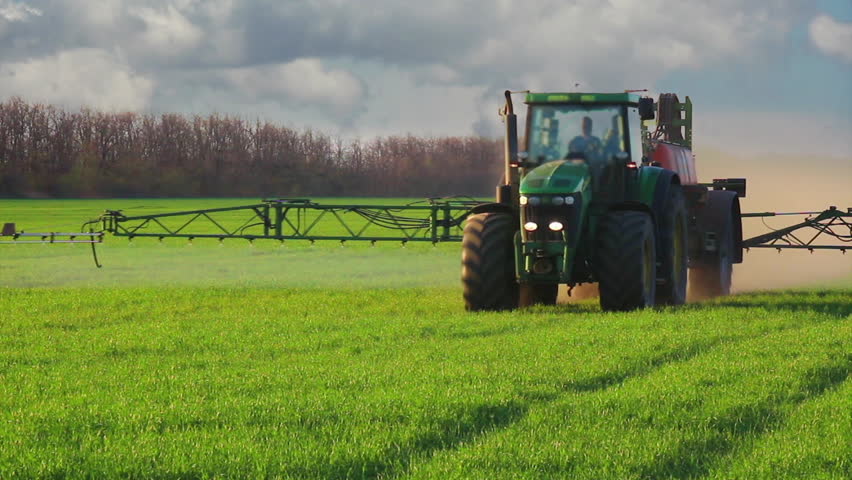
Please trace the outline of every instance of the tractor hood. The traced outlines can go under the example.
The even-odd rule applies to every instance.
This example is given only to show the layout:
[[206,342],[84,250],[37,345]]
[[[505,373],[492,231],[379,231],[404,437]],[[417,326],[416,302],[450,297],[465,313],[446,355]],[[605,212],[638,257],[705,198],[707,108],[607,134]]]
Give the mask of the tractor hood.
[[583,191],[590,181],[589,167],[584,163],[576,163],[570,160],[560,160],[543,164],[528,172],[520,182],[520,193],[525,195],[530,194],[568,194]]

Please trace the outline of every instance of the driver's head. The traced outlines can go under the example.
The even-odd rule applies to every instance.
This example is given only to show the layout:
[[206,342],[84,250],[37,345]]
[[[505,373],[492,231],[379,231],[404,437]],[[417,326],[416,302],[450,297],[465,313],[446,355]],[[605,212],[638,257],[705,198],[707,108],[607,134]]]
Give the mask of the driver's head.
[[582,131],[584,136],[588,136],[591,134],[592,128],[592,120],[590,117],[586,116],[582,118]]

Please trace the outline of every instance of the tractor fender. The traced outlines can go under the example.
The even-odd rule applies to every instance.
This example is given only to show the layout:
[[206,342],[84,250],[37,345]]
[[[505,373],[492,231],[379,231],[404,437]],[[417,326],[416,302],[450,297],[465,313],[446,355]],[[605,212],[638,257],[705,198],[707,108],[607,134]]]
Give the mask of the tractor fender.
[[665,238],[665,233],[661,230],[665,228],[663,219],[667,218],[666,208],[668,207],[673,186],[680,186],[681,182],[678,174],[672,170],[657,168],[655,169],[648,169],[651,175],[645,180],[641,197],[645,205],[649,205],[653,216],[658,249],[657,253],[660,258],[664,255],[663,244],[659,239]]
[[[681,180],[677,173],[673,171],[657,167],[643,167],[640,171],[640,188],[639,197],[642,204],[647,205],[655,218],[663,218],[672,185],[681,185]],[[661,233],[657,231],[657,236]]]
[[656,218],[663,218],[666,206],[669,199],[672,185],[682,185],[678,174],[672,171],[663,169],[659,173],[654,184],[653,192],[647,200]]
[[[733,229],[733,240],[734,246],[732,263],[742,263],[743,259],[742,221],[738,194],[734,191],[712,190],[707,193],[707,202],[695,210],[697,230],[702,237],[707,232],[722,232],[729,221]],[[706,251],[703,255],[710,255]]]
[[490,213],[507,213],[516,216],[517,212],[509,205],[502,203],[483,203],[475,206],[470,210],[469,214]]
[[[672,186],[681,184],[680,179],[677,173],[673,171],[665,169],[657,169],[656,174],[656,179],[653,183],[652,191],[648,192],[643,192],[643,199],[650,207],[654,220],[656,238],[663,238],[662,223],[658,219],[666,218],[666,209],[671,193]],[[657,253],[662,255],[662,252]]]

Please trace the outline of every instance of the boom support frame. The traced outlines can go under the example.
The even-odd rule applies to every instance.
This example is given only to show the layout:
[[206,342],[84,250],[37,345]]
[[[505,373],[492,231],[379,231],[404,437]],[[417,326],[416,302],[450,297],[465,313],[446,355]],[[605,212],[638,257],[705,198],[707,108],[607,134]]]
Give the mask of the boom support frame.
[[[281,198],[264,200],[259,203],[240,206],[144,215],[126,216],[120,211],[109,210],[96,221],[101,223],[102,230],[119,237],[185,238],[191,240],[196,238],[261,240],[303,240],[314,242],[320,240],[345,241],[367,241],[430,242],[434,244],[439,242],[460,241],[462,224],[473,206],[481,202],[471,199],[448,198],[435,199],[404,205],[326,205],[316,203],[309,199]],[[229,217],[245,213],[235,224],[233,218],[224,220],[215,216],[227,212]],[[330,234],[319,231],[334,225],[336,231],[344,230],[346,234]],[[181,218],[178,225],[170,226],[165,223],[165,218]]]

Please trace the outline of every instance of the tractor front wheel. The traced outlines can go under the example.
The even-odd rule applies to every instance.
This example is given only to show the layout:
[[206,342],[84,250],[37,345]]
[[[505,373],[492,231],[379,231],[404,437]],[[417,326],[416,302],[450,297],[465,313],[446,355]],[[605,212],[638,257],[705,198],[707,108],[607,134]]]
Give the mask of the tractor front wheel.
[[613,211],[601,218],[597,231],[597,251],[595,257],[595,270],[599,283],[601,308],[605,311],[624,311],[654,306],[656,291],[656,250],[653,223],[649,214],[641,211]]
[[470,311],[497,310],[507,310],[517,308],[519,303],[519,287],[515,274],[514,249],[514,236],[517,229],[517,222],[511,214],[503,213],[482,213],[469,216],[463,232],[462,253],[462,279],[465,308]]

